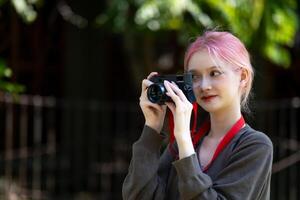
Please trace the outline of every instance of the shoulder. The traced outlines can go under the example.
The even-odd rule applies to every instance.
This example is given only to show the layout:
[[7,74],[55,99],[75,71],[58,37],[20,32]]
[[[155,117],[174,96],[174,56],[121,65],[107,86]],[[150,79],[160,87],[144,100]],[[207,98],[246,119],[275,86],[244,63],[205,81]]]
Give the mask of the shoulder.
[[250,127],[251,126],[247,124],[241,131],[237,140],[236,146],[239,148],[244,148],[250,146],[254,146],[258,147],[262,146],[266,149],[270,149],[272,152],[273,146],[271,139],[264,133],[254,129]]

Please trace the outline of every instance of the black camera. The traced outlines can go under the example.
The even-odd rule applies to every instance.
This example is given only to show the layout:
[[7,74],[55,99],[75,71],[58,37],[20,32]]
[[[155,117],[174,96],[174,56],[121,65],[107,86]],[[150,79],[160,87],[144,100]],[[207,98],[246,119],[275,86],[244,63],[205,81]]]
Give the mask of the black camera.
[[192,74],[190,73],[185,73],[182,75],[159,75],[151,77],[150,80],[154,83],[148,87],[147,94],[148,99],[153,103],[156,103],[162,105],[166,103],[164,102],[170,102],[172,101],[170,97],[166,95],[167,90],[166,89],[164,85],[164,80],[166,80],[170,82],[174,81],[177,85],[183,92],[189,101],[192,103],[196,101],[193,90]]

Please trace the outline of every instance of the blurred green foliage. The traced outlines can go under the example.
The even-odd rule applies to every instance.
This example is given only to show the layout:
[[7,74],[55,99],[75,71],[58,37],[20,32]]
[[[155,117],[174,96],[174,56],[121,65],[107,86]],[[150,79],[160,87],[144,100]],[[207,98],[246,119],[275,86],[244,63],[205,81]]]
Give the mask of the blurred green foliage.
[[[217,28],[223,30],[229,30],[239,37],[249,48],[254,49],[261,55],[278,65],[285,67],[289,67],[291,58],[287,48],[293,45],[294,38],[298,25],[298,18],[296,12],[297,4],[297,0],[165,0],[161,1],[153,0],[107,0],[105,11],[96,16],[95,23],[97,27],[105,27],[115,32],[122,33],[129,31],[137,31],[142,33],[146,32],[155,34],[155,33],[168,30],[174,30],[178,32],[178,39],[181,44],[186,44],[190,38],[195,36],[205,29]],[[36,20],[38,8],[44,5],[44,0],[0,0],[0,6],[8,1],[27,24]]]
[[8,80],[12,77],[12,73],[13,74],[11,69],[7,67],[6,62],[2,59],[0,57],[0,91],[5,92],[11,93],[14,94],[18,94],[22,92],[24,92],[25,88],[24,86],[16,83],[12,83],[12,82]]
[[[0,6],[10,3],[15,9],[19,16],[22,18],[25,23],[32,23],[37,17],[37,13],[36,8],[42,6],[43,1],[41,0],[0,0]],[[0,91],[3,92],[7,92],[12,94],[15,95],[25,91],[25,87],[23,85],[15,83],[9,80],[11,79],[13,74],[12,70],[8,67],[4,59],[0,57]]]
[[37,13],[36,9],[42,6],[43,4],[43,0],[0,0],[0,6],[4,4],[5,3],[11,3],[11,4],[15,9],[19,16],[22,17],[23,21],[27,23],[32,23],[37,17]]
[[[299,21],[296,11],[297,7],[297,0],[106,0],[99,9],[99,15],[89,22],[84,17],[76,14],[65,0],[57,1],[57,8],[63,19],[82,29],[92,25],[97,28],[106,29],[110,32],[121,34],[124,44],[122,47],[125,55],[128,60],[132,75],[138,85],[142,77],[154,70],[152,66],[157,65],[153,62],[160,59],[169,61],[169,66],[179,64],[173,62],[175,58],[179,61],[178,52],[164,53],[159,59],[155,54],[159,53],[155,45],[165,41],[169,37],[176,38],[177,42],[181,47],[186,46],[190,39],[195,37],[205,30],[210,29],[214,29],[230,31],[240,38],[246,45],[252,54],[263,58],[279,66],[286,68],[290,66],[291,60],[289,51],[295,40],[295,34],[298,29]],[[20,17],[27,23],[32,23],[37,17],[39,8],[45,5],[44,0],[0,0],[0,6],[5,3],[9,3],[13,6]],[[11,86],[3,84],[2,88],[6,88],[8,91],[13,90]],[[0,81],[4,78],[0,76]],[[177,43],[175,48],[178,49]]]
[[168,30],[175,30],[179,33],[178,38],[181,43],[185,43],[205,29],[217,28],[223,30],[229,30],[239,37],[250,48],[256,50],[258,54],[262,55],[269,60],[280,66],[287,67],[290,65],[290,56],[287,47],[292,47],[298,24],[298,20],[296,12],[296,0],[213,0],[166,0],[162,1],[150,0],[112,0],[107,2],[107,7],[106,11],[98,16],[95,21],[98,26],[111,28],[114,32],[125,32],[129,30],[149,31],[153,33]]

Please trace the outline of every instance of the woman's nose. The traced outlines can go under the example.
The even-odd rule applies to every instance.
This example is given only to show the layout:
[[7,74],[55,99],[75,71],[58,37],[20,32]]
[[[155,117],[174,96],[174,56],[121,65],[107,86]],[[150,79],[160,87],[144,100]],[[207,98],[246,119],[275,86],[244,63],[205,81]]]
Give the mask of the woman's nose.
[[203,78],[195,83],[194,84],[194,88],[197,88],[202,90],[203,91],[210,90],[212,88],[211,83],[211,81],[210,80],[206,78]]

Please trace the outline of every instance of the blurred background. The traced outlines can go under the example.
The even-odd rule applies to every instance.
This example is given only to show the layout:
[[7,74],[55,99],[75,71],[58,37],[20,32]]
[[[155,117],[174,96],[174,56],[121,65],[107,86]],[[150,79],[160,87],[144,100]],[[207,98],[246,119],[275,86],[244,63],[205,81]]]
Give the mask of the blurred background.
[[131,156],[131,145],[140,135],[144,120],[138,104],[141,81],[152,71],[166,74],[182,72],[184,51],[189,43],[205,30],[215,28],[232,32],[245,43],[252,56],[252,63],[256,72],[251,108],[252,112],[247,118],[250,125],[266,133],[274,142],[274,158],[271,199],[278,200],[296,200],[300,199],[300,66],[300,34],[299,30],[300,0],[165,0],[161,1],[149,0],[91,0],[87,1],[73,0],[0,0],[0,187],[0,199],[30,199],[35,200],[66,199],[85,200],[94,199],[109,200],[121,199],[121,185],[126,174]]

